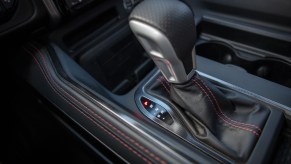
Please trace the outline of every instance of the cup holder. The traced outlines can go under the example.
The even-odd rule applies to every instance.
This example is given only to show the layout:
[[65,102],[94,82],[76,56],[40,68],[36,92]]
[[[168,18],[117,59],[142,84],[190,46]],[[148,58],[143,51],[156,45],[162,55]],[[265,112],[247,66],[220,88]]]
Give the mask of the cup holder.
[[237,55],[237,52],[229,45],[222,42],[206,42],[208,43],[203,43],[196,46],[196,50],[197,54],[224,64],[232,64],[234,59]]
[[290,88],[291,88],[291,64],[277,59],[266,59],[262,60],[254,61],[255,69],[250,71],[250,73],[277,83],[281,84]]
[[[226,43],[218,41],[208,41],[210,42],[201,43],[196,46],[196,51],[198,55],[202,56],[215,61],[225,64],[229,64],[237,66],[243,69],[252,74],[260,77],[274,82],[285,86],[291,88],[291,63],[280,59],[275,58],[271,58],[265,57],[267,58],[258,57],[254,60],[250,60],[239,54],[240,53],[231,46]],[[248,54],[251,55],[253,54]]]

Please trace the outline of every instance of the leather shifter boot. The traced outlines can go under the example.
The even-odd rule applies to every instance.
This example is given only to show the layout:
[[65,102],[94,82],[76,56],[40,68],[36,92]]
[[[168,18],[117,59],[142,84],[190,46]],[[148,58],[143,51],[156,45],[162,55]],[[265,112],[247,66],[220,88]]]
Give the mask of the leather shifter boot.
[[182,122],[187,126],[189,130],[195,138],[212,148],[240,162],[247,160],[262,132],[265,123],[269,115],[270,111],[268,108],[256,102],[242,94],[233,91],[225,88],[215,86],[196,74],[190,81],[184,84],[169,84],[162,75],[155,83],[151,84],[148,91],[155,96],[170,101],[178,106],[178,108],[173,109],[183,117]]

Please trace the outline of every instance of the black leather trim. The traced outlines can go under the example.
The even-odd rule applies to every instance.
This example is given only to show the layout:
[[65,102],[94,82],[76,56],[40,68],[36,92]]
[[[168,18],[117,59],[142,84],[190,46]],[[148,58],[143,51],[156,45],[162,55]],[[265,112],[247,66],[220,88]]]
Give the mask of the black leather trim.
[[[102,101],[106,97],[96,94],[89,94],[93,89],[102,92],[102,88],[97,86],[98,84],[91,83],[87,78],[92,78],[84,71],[67,55],[55,46],[54,46],[49,50],[45,47],[31,44],[23,48],[27,53],[19,60],[23,68],[20,73],[31,85],[77,124],[99,141],[109,148],[121,158],[128,162],[151,163],[166,163],[170,162],[181,163],[189,163],[189,157],[184,157],[177,153],[174,149],[167,146],[151,137],[144,132],[136,129],[129,122],[122,119],[115,113],[109,111],[112,109],[116,109],[117,107]],[[207,157],[201,153],[195,160],[193,153],[196,151],[194,150],[190,152],[182,152],[185,154],[192,154],[193,158],[192,161],[210,161],[215,162],[212,158]],[[130,113],[123,113],[127,111],[116,110],[118,114],[130,117]],[[62,62],[56,64],[55,59],[63,57],[62,61],[66,60],[70,61],[66,63]],[[76,79],[72,78],[72,74],[77,73],[84,76]],[[51,57],[55,55],[58,56],[54,59]],[[63,71],[58,70],[62,70],[59,66],[63,66]],[[65,69],[68,68],[73,69],[69,71]],[[66,66],[63,64],[69,64]],[[56,52],[55,54],[51,52]]]

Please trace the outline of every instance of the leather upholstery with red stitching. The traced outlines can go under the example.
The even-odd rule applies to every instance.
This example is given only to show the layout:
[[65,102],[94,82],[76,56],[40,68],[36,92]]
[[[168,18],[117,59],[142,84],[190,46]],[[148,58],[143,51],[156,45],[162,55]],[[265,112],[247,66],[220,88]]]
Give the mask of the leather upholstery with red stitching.
[[[87,106],[67,91],[54,80],[52,76],[48,65],[49,65],[45,55],[49,55],[37,47],[32,45],[24,50],[32,57],[32,58],[38,67],[47,83],[51,88],[53,92],[73,109],[83,116],[97,128],[103,131],[107,134],[108,139],[110,138],[116,141],[130,153],[137,158],[127,158],[126,160],[133,161],[139,158],[139,164],[142,160],[145,163],[161,163],[163,164],[168,162],[157,155],[151,150],[141,143],[140,143],[121,129],[116,126],[111,122],[104,117],[96,113],[96,111]],[[99,138],[95,136],[96,140],[102,140]]]

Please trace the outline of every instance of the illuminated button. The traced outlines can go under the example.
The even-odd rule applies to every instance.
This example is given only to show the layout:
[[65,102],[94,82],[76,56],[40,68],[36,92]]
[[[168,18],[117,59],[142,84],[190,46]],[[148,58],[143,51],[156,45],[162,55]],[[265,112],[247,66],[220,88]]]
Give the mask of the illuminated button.
[[146,108],[149,104],[149,101],[146,101],[143,103]]
[[155,107],[155,103],[148,99],[144,97],[142,97],[141,100],[141,102],[144,108],[148,110],[150,112],[152,108],[153,110]]

